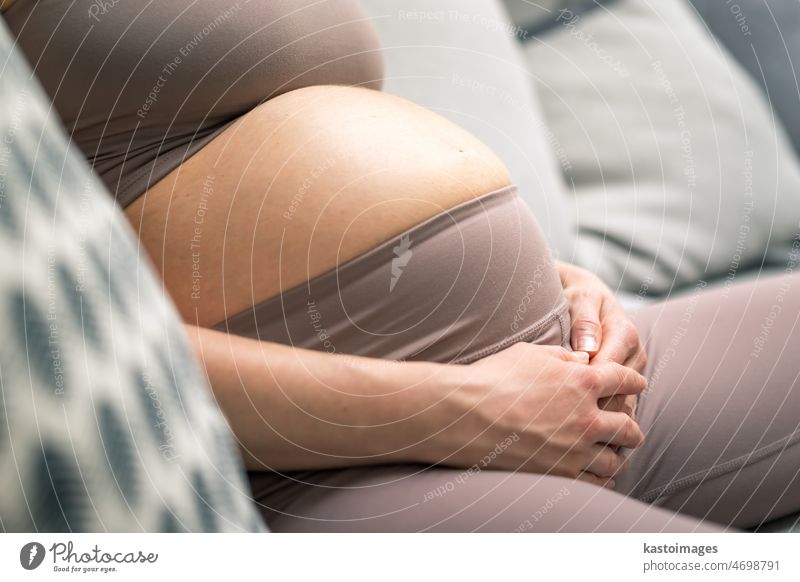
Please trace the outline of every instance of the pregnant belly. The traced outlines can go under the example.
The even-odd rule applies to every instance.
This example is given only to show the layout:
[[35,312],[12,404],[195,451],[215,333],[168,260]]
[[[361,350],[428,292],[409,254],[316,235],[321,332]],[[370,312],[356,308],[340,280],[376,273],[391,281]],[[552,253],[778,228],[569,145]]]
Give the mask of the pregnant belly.
[[237,121],[125,210],[184,319],[207,327],[215,325],[360,256],[434,216],[510,184],[506,170],[489,149],[465,131],[429,111],[401,99],[367,89],[336,87],[315,87],[295,90],[266,102]]

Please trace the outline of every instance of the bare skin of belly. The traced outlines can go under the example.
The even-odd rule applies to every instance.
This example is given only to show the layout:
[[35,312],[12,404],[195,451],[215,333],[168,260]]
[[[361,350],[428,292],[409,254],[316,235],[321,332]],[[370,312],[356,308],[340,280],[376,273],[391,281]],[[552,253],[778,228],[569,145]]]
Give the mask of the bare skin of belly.
[[417,224],[463,202],[511,184],[508,173],[496,156],[469,133],[431,112],[402,99],[367,89],[339,87],[311,87],[290,92],[267,102],[248,113],[127,208],[125,212],[158,270],[184,321],[210,327],[242,311],[352,259]]

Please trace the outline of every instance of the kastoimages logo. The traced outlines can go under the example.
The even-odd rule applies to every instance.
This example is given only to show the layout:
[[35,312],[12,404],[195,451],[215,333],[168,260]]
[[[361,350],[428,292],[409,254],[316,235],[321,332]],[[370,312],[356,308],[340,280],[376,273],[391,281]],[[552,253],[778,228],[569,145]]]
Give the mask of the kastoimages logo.
[[41,565],[45,557],[46,552],[44,546],[37,542],[30,542],[23,546],[20,552],[20,562],[23,568],[27,570],[33,570]]

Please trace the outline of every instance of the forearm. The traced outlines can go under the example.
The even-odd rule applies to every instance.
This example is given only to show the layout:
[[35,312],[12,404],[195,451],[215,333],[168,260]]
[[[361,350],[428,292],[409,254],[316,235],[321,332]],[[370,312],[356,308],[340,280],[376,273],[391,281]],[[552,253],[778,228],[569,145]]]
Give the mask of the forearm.
[[213,391],[241,446],[246,465],[253,469],[295,470],[421,460],[428,437],[435,432],[438,397],[432,387],[439,365],[423,363],[402,363],[327,354],[238,337],[193,326],[187,326],[188,335],[206,371]]
[[0,0],[0,13],[4,12],[7,10],[14,4],[15,0]]

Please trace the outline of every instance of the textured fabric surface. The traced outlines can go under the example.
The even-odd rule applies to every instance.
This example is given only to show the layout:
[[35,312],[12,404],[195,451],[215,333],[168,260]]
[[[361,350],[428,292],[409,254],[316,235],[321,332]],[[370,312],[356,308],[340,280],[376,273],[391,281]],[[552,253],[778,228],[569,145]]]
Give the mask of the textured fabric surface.
[[646,437],[644,445],[630,454],[631,469],[617,479],[617,490],[635,498],[682,513],[750,529],[800,510],[800,368],[796,356],[800,341],[800,236],[784,264],[784,273],[712,290],[701,284],[682,298],[647,306],[633,316],[648,353],[647,389],[640,397],[636,415]]
[[507,166],[523,200],[534,212],[552,248],[559,258],[567,259],[571,256],[574,237],[570,219],[572,212],[558,169],[560,148],[543,122],[537,98],[527,77],[518,44],[527,33],[511,24],[499,0],[410,0],[399,3],[392,0],[361,0],[382,40],[385,63],[384,90],[408,99],[433,110],[469,131],[490,147]]
[[[278,532],[385,531],[682,532],[712,531],[727,526],[756,529],[768,519],[782,518],[762,529],[788,528],[795,520],[785,516],[800,509],[800,374],[796,356],[800,340],[800,237],[780,276],[709,290],[700,285],[691,295],[644,307],[634,317],[648,353],[648,389],[640,395],[637,416],[646,439],[643,446],[630,454],[630,467],[617,477],[614,491],[554,476],[496,469],[496,459],[515,443],[515,433],[500,441],[479,463],[461,470],[439,466],[395,466],[292,472],[282,478],[268,474],[251,475],[254,495],[271,527]],[[775,318],[775,310],[786,316]]]
[[616,0],[502,0],[512,21],[527,30],[530,35],[538,35],[555,26],[566,16],[580,15],[597,8],[604,4],[609,4]]
[[642,296],[667,293],[673,288],[691,286],[698,280],[718,278],[732,283],[740,271],[760,266],[766,250],[769,261],[780,261],[800,223],[800,173],[793,151],[752,79],[724,52],[720,50],[684,0],[620,0],[584,15],[563,19],[559,27],[524,45],[530,71],[535,75],[547,121],[562,147],[568,164],[564,172],[577,203],[579,238],[577,261],[597,273],[612,286]]
[[259,531],[264,527],[252,506],[239,457],[228,428],[189,349],[175,311],[157,284],[151,266],[139,260],[134,235],[102,186],[86,168],[78,152],[69,148],[50,106],[18,51],[11,51],[12,38],[0,20],[0,209],[0,336],[0,531],[77,532],[106,531]]
[[693,6],[704,19],[707,27],[735,57],[761,86],[790,136],[796,151],[800,153],[800,88],[798,80],[800,76],[800,2],[784,0],[738,0],[734,2],[721,2],[717,0],[690,0]]
[[381,55],[375,34],[356,0],[272,0],[264,2],[173,0],[166,2],[135,0],[115,2],[43,0],[17,0],[4,16],[56,106],[72,136],[123,207],[180,164],[183,159],[199,150],[234,120],[266,100],[296,88],[324,84],[349,84],[379,87],[382,74]]
[[568,347],[570,324],[568,306],[546,242],[530,210],[520,200],[513,185],[451,208],[348,262],[232,318],[217,328],[236,334],[308,349],[389,359],[469,363],[519,341]]

